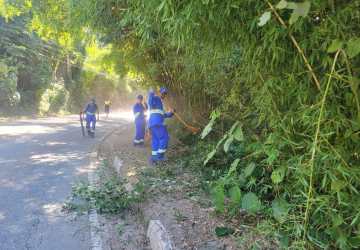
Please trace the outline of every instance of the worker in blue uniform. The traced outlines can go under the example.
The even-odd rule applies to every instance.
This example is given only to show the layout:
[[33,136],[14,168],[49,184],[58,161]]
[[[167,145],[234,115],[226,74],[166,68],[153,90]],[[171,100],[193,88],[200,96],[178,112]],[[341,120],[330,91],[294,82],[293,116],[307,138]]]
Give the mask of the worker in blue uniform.
[[137,96],[137,101],[133,108],[133,111],[135,119],[135,128],[136,132],[135,133],[135,137],[133,142],[135,146],[139,146],[144,145],[145,130],[146,124],[145,113],[147,109],[147,105],[143,103],[143,98],[142,94]]
[[169,137],[166,125],[164,124],[164,120],[173,116],[175,111],[173,110],[170,112],[165,112],[163,106],[163,101],[166,97],[168,92],[166,88],[162,87],[160,90],[160,96],[155,95],[154,91],[150,90],[148,98],[148,103],[150,114],[148,127],[149,127],[152,139],[152,150],[151,163],[155,163],[163,160],[166,158],[164,156],[168,146]]
[[[86,128],[89,136],[94,137],[95,133],[96,121],[99,120],[99,111],[95,98],[93,98],[90,103],[88,103],[83,113],[86,114]],[[96,119],[96,112],[97,114],[98,119]]]

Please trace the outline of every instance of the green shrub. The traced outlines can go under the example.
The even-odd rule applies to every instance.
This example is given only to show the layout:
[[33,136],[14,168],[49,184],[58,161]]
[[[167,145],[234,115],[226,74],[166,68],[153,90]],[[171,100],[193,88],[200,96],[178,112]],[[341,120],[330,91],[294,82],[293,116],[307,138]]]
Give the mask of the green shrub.
[[59,112],[65,109],[67,105],[67,102],[69,97],[69,93],[65,88],[64,83],[65,82],[61,81],[59,82],[51,83],[49,88],[46,89],[43,93],[41,97],[39,108],[40,115],[54,114]]

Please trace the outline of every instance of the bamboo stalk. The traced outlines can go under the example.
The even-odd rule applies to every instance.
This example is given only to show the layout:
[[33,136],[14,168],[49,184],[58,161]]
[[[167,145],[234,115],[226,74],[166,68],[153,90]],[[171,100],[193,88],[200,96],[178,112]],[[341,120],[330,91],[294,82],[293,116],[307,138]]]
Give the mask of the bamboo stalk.
[[305,212],[304,225],[304,230],[303,239],[305,239],[307,231],[308,224],[312,202],[313,191],[314,179],[314,165],[315,157],[317,149],[319,136],[320,132],[320,127],[324,111],[325,104],[328,92],[329,92],[331,80],[333,75],[338,57],[341,51],[342,50],[338,50],[335,56],[332,67],[331,72],[329,76],[325,91],[321,102],[321,106],[319,115],[315,134],[312,149],[310,163],[309,163],[311,168],[310,170],[309,187],[307,197],[306,208]]
[[[321,90],[320,83],[317,77],[304,52],[301,48],[294,36],[289,32],[289,35],[292,42],[302,57],[306,66],[310,72],[315,83],[319,91]],[[268,1],[267,2],[267,3],[273,12],[280,23],[284,28],[288,29],[287,25],[286,24],[277,11],[273,5]]]

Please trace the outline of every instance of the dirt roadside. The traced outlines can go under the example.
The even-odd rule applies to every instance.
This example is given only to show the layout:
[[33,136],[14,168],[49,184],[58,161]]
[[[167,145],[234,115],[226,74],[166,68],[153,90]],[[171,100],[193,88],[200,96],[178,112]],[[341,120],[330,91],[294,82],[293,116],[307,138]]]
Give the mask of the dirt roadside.
[[[146,231],[150,220],[160,220],[168,232],[175,249],[193,250],[248,249],[253,249],[253,240],[259,241],[260,249],[273,249],[272,245],[255,235],[247,233],[246,228],[236,229],[233,236],[217,237],[215,233],[215,227],[223,227],[228,225],[223,218],[216,216],[210,200],[199,191],[197,175],[176,162],[176,158],[183,154],[184,149],[175,145],[170,147],[168,163],[161,166],[151,167],[148,163],[148,157],[150,153],[149,147],[140,148],[132,146],[133,129],[128,126],[119,129],[106,138],[98,148],[98,158],[108,163],[107,175],[116,176],[125,181],[130,189],[139,186],[146,189],[144,199],[121,215],[103,217],[102,222],[104,226],[103,240],[109,249],[138,250],[145,250],[150,249],[148,240],[146,236]],[[239,236],[246,234],[246,242],[239,242]]]

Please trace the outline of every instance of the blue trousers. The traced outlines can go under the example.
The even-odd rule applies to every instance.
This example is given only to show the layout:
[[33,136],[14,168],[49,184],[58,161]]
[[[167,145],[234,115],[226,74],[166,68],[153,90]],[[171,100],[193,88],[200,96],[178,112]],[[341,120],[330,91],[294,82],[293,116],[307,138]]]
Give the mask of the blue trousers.
[[169,140],[169,137],[167,129],[165,125],[156,125],[150,128],[152,139],[152,159],[155,160],[160,160],[164,159],[164,155],[167,149]]
[[88,131],[90,128],[90,126],[92,130],[95,130],[96,121],[96,117],[95,115],[91,115],[87,114],[86,117],[86,127]]
[[136,122],[135,120],[135,125],[136,131],[134,140],[134,144],[142,144],[144,143],[145,131],[145,120],[137,120]]

